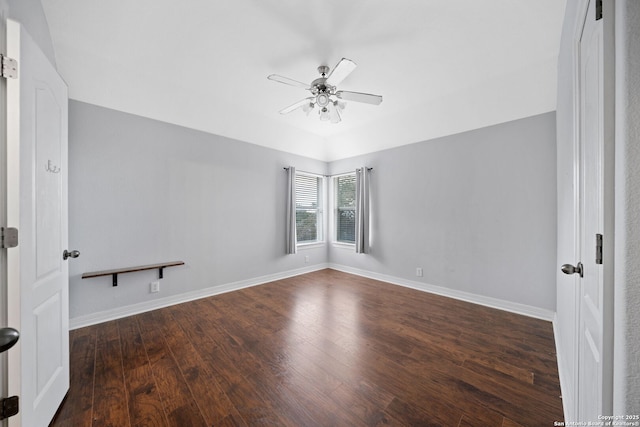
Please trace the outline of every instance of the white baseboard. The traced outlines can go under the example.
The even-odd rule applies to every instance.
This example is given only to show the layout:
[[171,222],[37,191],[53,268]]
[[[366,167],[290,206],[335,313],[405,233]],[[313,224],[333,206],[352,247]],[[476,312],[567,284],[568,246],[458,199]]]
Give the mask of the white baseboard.
[[465,292],[409,280],[332,263],[323,263],[307,267],[235,282],[184,293],[163,298],[108,310],[70,319],[69,326],[71,330],[121,318],[193,300],[229,292],[270,282],[300,275],[328,268],[397,285],[494,308],[548,321],[553,321],[555,313],[551,311],[531,306]]
[[328,268],[328,263],[317,264],[312,266],[254,278],[230,283],[175,295],[146,302],[139,303],[69,319],[69,325],[70,330],[76,329],[121,318],[157,309],[194,300],[263,284]]
[[499,299],[447,288],[414,281],[346,266],[330,263],[329,268],[348,273],[381,281],[405,287],[435,294],[489,307],[522,315],[549,321],[553,321],[555,312],[537,307],[527,305]]

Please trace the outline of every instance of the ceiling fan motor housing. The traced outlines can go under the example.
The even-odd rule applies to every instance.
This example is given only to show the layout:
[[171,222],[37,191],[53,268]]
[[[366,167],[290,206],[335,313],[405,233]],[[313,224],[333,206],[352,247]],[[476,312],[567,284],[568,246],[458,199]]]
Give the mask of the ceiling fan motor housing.
[[319,93],[323,93],[332,94],[335,92],[335,87],[326,84],[326,77],[322,77],[315,80],[311,83],[311,91],[314,95]]

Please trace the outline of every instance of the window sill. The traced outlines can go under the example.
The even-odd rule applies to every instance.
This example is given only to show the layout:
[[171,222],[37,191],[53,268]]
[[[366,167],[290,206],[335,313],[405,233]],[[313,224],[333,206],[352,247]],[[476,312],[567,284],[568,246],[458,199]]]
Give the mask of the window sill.
[[336,242],[332,242],[332,246],[336,248],[347,249],[353,250],[355,246],[355,243],[350,243]]
[[297,245],[297,249],[301,250],[312,249],[316,248],[323,247],[325,246],[325,242],[315,242],[311,243],[298,243]]

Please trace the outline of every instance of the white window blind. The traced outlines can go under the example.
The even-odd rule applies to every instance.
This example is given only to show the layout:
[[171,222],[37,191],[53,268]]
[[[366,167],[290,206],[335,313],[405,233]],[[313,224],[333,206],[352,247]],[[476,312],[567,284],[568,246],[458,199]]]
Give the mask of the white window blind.
[[296,231],[298,243],[309,243],[320,242],[323,240],[322,219],[322,177],[298,173],[296,175]]
[[334,177],[335,201],[335,219],[336,241],[344,243],[355,243],[355,210],[356,188],[356,179],[355,173]]

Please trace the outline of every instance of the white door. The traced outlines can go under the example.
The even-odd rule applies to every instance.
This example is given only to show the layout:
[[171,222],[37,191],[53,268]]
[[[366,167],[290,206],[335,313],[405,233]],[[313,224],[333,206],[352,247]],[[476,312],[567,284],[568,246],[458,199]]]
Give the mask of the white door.
[[598,237],[611,236],[611,230],[605,230],[605,195],[607,168],[605,144],[610,146],[614,141],[604,139],[610,134],[605,128],[612,126],[606,108],[609,87],[605,86],[605,44],[603,19],[595,19],[597,0],[591,0],[589,4],[580,43],[580,104],[579,109],[580,183],[578,187],[580,202],[579,254],[583,264],[583,276],[580,283],[579,362],[578,366],[579,386],[578,420],[598,421],[598,416],[611,415],[612,405],[610,368],[612,349],[609,343],[611,322],[610,316],[612,303],[611,292],[605,285],[612,287],[613,283],[605,281],[605,270],[599,248]]
[[611,384],[612,379],[611,364],[611,318],[613,299],[609,288],[614,284],[607,279],[605,265],[608,261],[611,270],[612,260],[601,254],[599,237],[603,237],[603,242],[611,247],[612,228],[608,224],[605,217],[607,202],[608,182],[610,158],[609,151],[613,143],[609,130],[613,124],[607,106],[609,102],[606,69],[608,59],[605,52],[604,21],[596,18],[596,0],[590,0],[588,5],[579,37],[576,75],[578,84],[577,98],[578,142],[574,160],[577,170],[576,176],[577,204],[577,254],[579,263],[575,267],[564,265],[563,272],[576,274],[578,318],[577,327],[577,377],[575,394],[577,405],[577,419],[571,420],[580,422],[599,421],[599,416],[611,415],[612,407]]
[[7,54],[18,61],[18,78],[7,80],[7,220],[9,226],[18,228],[20,233],[19,246],[8,250],[8,319],[21,333],[20,341],[9,353],[8,394],[20,396],[20,414],[8,420],[10,426],[38,427],[48,425],[69,388],[68,295],[68,265],[62,255],[68,240],[67,185],[67,88],[55,69],[25,30],[16,22],[7,19]]

